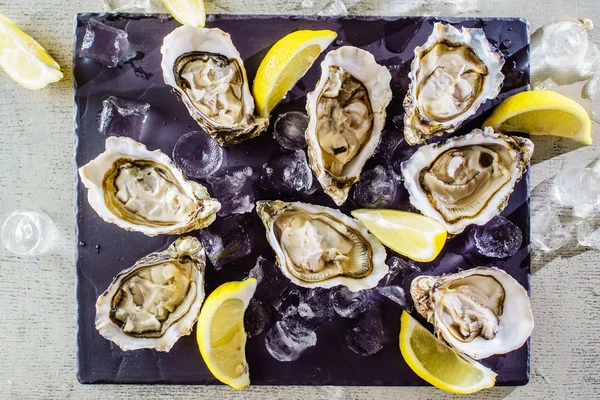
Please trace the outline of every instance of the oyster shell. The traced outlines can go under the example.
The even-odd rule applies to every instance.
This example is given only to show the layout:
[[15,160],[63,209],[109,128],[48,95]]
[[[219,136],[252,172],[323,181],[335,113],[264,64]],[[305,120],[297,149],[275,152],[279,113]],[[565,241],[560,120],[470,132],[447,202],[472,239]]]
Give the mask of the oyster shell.
[[391,75],[386,68],[376,63],[373,55],[366,51],[354,47],[344,46],[327,54],[321,65],[322,73],[315,90],[307,95],[307,109],[310,119],[306,133],[309,163],[325,192],[339,205],[344,204],[351,186],[357,181],[366,162],[372,155],[378,145],[386,117],[386,108],[392,97],[390,86]]
[[123,351],[147,348],[168,352],[181,336],[189,335],[199,315],[204,298],[204,276],[205,260],[204,249],[198,239],[191,237],[180,237],[166,251],[153,253],[139,260],[130,268],[119,273],[107,289],[97,300],[95,324],[97,330],[102,336],[118,345]]
[[411,294],[418,312],[434,325],[436,334],[457,349],[475,359],[481,359],[496,354],[504,354],[521,347],[530,336],[534,326],[532,311],[527,292],[519,283],[504,271],[496,268],[480,267],[439,277],[431,276],[419,276],[411,282]]
[[433,218],[444,224],[449,234],[458,234],[471,224],[483,225],[499,213],[506,205],[515,185],[520,179],[526,168],[533,151],[533,144],[529,139],[495,133],[492,128],[486,127],[483,131],[476,129],[467,135],[454,137],[442,142],[423,146],[408,160],[402,163],[401,167],[405,186],[409,193],[411,204],[425,215]]
[[187,180],[182,173],[165,154],[159,151],[148,151],[144,145],[126,137],[109,137],[106,141],[106,151],[78,170],[81,180],[88,191],[88,202],[102,219],[127,230],[141,232],[149,236],[164,234],[179,234],[206,227],[213,222],[221,206],[217,200],[211,198],[205,187],[195,182]]
[[435,136],[455,131],[461,123],[474,114],[485,100],[495,98],[499,94],[504,78],[501,71],[504,64],[503,55],[492,48],[482,29],[463,27],[459,30],[450,24],[434,23],[433,32],[423,46],[416,47],[411,67],[409,89],[404,100],[405,115],[404,120],[404,135],[407,142],[412,145],[423,142]]
[[357,291],[374,287],[387,273],[389,269],[385,262],[386,252],[384,248],[367,230],[361,223],[335,209],[298,202],[288,203],[281,201],[257,201],[257,211],[267,230],[267,238],[277,257],[279,267],[284,275],[298,286],[312,288],[316,287],[329,288],[342,284],[352,291]]
[[269,121],[265,118],[259,118],[254,115],[254,99],[251,94],[243,62],[229,35],[218,28],[201,28],[184,24],[165,37],[161,50],[163,56],[161,64],[164,80],[180,95],[190,114],[204,130],[217,140],[222,145],[235,144],[257,136],[267,128]]

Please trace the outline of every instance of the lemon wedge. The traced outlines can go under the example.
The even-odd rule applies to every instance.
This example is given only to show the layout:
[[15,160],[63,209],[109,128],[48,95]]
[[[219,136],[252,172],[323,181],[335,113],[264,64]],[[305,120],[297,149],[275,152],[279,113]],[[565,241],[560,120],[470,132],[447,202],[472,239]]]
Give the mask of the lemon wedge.
[[364,223],[367,228],[378,240],[391,249],[405,256],[417,261],[426,262],[434,260],[440,252],[445,244],[447,236],[447,231],[443,225],[431,218],[418,214],[409,212],[385,209],[358,209],[351,212],[352,216]]
[[266,118],[277,104],[283,99],[288,91],[292,89],[298,80],[302,78],[320,54],[337,36],[336,32],[328,30],[300,30],[288,34],[273,45],[262,61],[257,71],[253,86],[253,94],[259,115]]
[[458,394],[467,394],[476,392],[480,390],[494,386],[497,374],[475,361],[457,352],[438,339],[407,312],[403,311],[401,318],[400,348],[403,358],[413,371],[424,380],[436,387],[445,391]]
[[43,47],[11,21],[2,15],[0,15],[0,65],[9,76],[16,82],[26,88],[34,90],[40,89],[51,83],[61,80],[63,77],[59,64],[53,59]]
[[202,308],[197,325],[197,341],[203,359],[212,374],[220,381],[238,390],[245,389],[250,383],[248,366],[245,355],[246,333],[244,329],[244,312],[256,289],[257,283],[256,279],[250,278],[240,282],[229,282],[220,286],[209,295]]
[[177,21],[183,25],[191,25],[201,27],[205,27],[206,17],[205,6],[203,0],[162,0],[165,7]]
[[565,137],[588,145],[592,143],[591,130],[591,122],[589,116],[583,107],[575,101],[561,94],[547,90],[533,90],[519,93],[508,98],[495,108],[491,116],[484,122],[484,126],[490,126],[496,131],[510,131],[527,133],[533,135],[544,135]]

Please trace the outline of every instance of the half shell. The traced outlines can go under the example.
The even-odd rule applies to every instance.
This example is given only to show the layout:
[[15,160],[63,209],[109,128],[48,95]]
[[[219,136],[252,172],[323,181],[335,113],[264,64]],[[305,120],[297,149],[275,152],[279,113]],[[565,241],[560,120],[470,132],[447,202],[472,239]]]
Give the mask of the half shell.
[[423,146],[408,160],[402,163],[402,171],[405,186],[409,193],[411,204],[424,214],[441,222],[450,234],[458,234],[471,224],[483,225],[499,214],[506,205],[515,185],[520,179],[526,168],[533,151],[533,144],[529,139],[495,133],[492,128],[486,127],[484,131],[477,129],[466,135],[456,137],[437,143]]
[[230,35],[217,28],[201,28],[184,24],[165,37],[161,50],[163,56],[161,64],[164,80],[180,95],[190,114],[203,129],[223,145],[235,144],[257,136],[268,127],[269,120],[264,118],[254,116],[254,99],[250,92],[244,64],[238,51],[232,43]]
[[492,48],[482,29],[461,27],[460,31],[450,24],[434,23],[433,32],[425,44],[415,48],[413,60],[411,66],[409,90],[404,100],[405,115],[404,120],[404,133],[406,141],[412,145],[423,142],[435,136],[455,131],[464,121],[475,113],[485,100],[497,97],[500,92],[504,77],[501,71],[504,64],[503,55]]
[[504,354],[521,347],[531,335],[534,325],[532,310],[527,292],[517,281],[505,272],[497,268],[480,267],[469,270],[438,277],[432,276],[419,276],[411,282],[411,294],[418,312],[434,325],[436,334],[457,349],[475,359],[483,359],[495,354]]
[[374,287],[387,274],[389,267],[385,264],[386,252],[384,248],[367,230],[361,223],[335,209],[298,202],[288,203],[281,201],[258,201],[256,206],[258,214],[266,227],[268,240],[276,254],[279,267],[284,275],[296,285],[311,288],[319,287],[326,288],[343,285],[353,292]]
[[199,241],[192,237],[180,237],[166,251],[149,254],[138,261],[130,268],[119,273],[108,288],[97,300],[95,326],[102,336],[118,345],[123,351],[147,348],[168,352],[181,336],[190,334],[193,326],[199,316],[200,309],[204,299],[204,276],[205,260],[204,249]]
[[322,73],[315,90],[307,95],[307,109],[310,119],[306,134],[309,164],[326,193],[339,205],[344,203],[351,187],[358,179],[367,160],[371,157],[379,142],[386,117],[386,108],[392,97],[390,86],[391,76],[388,70],[377,63],[371,53],[354,47],[344,46],[327,54],[321,65]]
[[217,200],[211,198],[205,187],[195,182],[188,180],[166,155],[158,150],[150,151],[142,144],[126,137],[109,137],[106,141],[106,151],[78,170],[81,180],[88,191],[88,202],[102,219],[127,230],[141,232],[149,236],[164,234],[179,234],[206,227],[213,222],[221,206]]

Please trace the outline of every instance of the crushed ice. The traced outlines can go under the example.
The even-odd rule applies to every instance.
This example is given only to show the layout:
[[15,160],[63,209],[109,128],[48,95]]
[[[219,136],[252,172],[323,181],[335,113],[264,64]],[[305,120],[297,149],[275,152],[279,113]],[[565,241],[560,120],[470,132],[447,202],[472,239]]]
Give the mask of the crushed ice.
[[228,217],[218,219],[212,224],[208,228],[199,230],[198,233],[206,252],[208,258],[215,269],[219,270],[225,265],[251,253],[251,243],[247,231],[246,221],[238,215]]
[[598,121],[598,100],[600,96],[597,91],[598,82],[600,78],[600,51],[590,40],[589,33],[593,28],[593,22],[588,19],[580,20],[563,16],[554,20],[536,30],[531,37],[531,80],[533,89],[551,89],[576,100],[589,112],[591,117]]
[[164,6],[162,0],[104,0],[104,11],[108,12],[131,13],[167,13],[168,11]]
[[220,171],[218,175],[208,176],[207,181],[211,187],[211,195],[221,203],[221,208],[217,214],[221,217],[228,216],[234,214],[250,213],[254,208],[255,200],[255,193],[252,184],[252,177],[253,171],[251,167],[245,167],[235,167]]
[[581,246],[598,248],[598,214],[600,210],[600,160],[596,160],[583,167],[562,167],[554,178],[546,181],[534,188],[531,195],[532,201],[531,224],[531,240],[534,250],[545,252],[556,251],[570,242],[575,234],[578,242]]
[[307,161],[305,153],[301,149],[290,154],[286,154],[274,157],[264,164],[261,179],[262,185],[271,190],[289,195],[300,194],[311,194],[315,192],[317,188],[313,179],[313,175]]

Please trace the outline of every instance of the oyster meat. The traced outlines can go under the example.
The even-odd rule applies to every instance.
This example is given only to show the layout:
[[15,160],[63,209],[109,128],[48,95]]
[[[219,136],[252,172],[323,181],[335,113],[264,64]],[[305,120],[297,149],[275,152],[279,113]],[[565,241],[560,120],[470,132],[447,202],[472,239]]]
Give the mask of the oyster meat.
[[520,179],[526,168],[533,151],[533,144],[529,139],[495,133],[492,128],[487,127],[482,131],[477,129],[466,135],[452,138],[442,142],[423,146],[408,160],[402,163],[402,172],[405,186],[409,193],[411,204],[424,214],[441,222],[450,234],[458,234],[471,224],[483,225],[499,214],[506,205],[515,185]]
[[102,219],[128,230],[141,232],[149,236],[164,234],[179,234],[206,227],[214,221],[221,206],[217,200],[211,198],[206,188],[198,183],[188,180],[166,155],[158,150],[149,152],[143,144],[126,137],[109,137],[106,141],[106,150],[95,159],[79,169],[80,180],[88,190],[88,202]]
[[419,276],[411,282],[411,294],[417,311],[433,325],[438,336],[457,349],[475,359],[483,359],[495,354],[504,354],[521,347],[531,335],[534,325],[532,310],[527,292],[519,283],[504,271],[496,268],[480,267],[439,277],[431,276]]
[[235,144],[257,136],[266,129],[269,123],[268,119],[254,116],[254,99],[251,94],[243,62],[229,35],[218,28],[201,28],[184,24],[165,37],[161,50],[163,58],[161,64],[164,80],[180,95],[190,114],[206,132],[216,139],[222,145]]
[[204,277],[205,259],[204,250],[198,239],[191,237],[180,237],[166,251],[149,254],[138,261],[130,268],[119,273],[108,288],[97,300],[95,326],[102,336],[118,345],[124,351],[148,348],[168,352],[181,336],[189,335],[199,315],[204,298]]
[[281,201],[257,201],[257,212],[267,229],[267,238],[277,257],[279,267],[285,276],[298,286],[313,288],[317,287],[330,288],[342,284],[352,291],[357,291],[374,287],[387,273],[389,269],[385,262],[386,252],[384,248],[367,230],[361,223],[335,209],[298,202],[288,203]]
[[407,142],[412,145],[424,142],[432,137],[455,131],[461,123],[474,114],[485,100],[495,98],[500,92],[504,78],[501,71],[504,64],[504,59],[501,53],[492,48],[482,29],[463,27],[459,30],[450,24],[434,23],[433,32],[424,45],[416,47],[411,67],[409,89],[404,100],[405,115],[404,120],[404,135]]
[[338,205],[343,204],[347,198],[351,186],[357,181],[366,162],[372,155],[379,142],[386,117],[386,108],[392,97],[390,86],[391,76],[387,69],[377,63],[371,53],[351,46],[344,46],[327,54],[321,65],[322,73],[315,90],[307,95],[307,109],[310,119],[306,134],[309,164],[324,190]]

